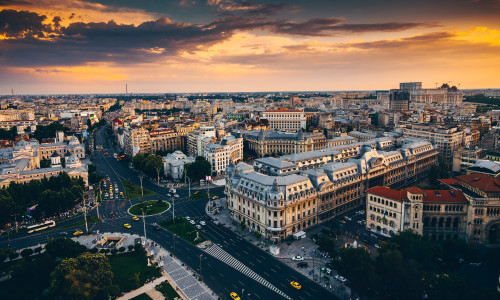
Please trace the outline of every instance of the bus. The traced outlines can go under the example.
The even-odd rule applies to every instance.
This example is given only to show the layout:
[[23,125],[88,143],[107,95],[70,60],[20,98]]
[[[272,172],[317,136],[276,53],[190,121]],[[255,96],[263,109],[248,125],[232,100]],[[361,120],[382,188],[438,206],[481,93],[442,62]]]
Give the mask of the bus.
[[40,224],[32,225],[27,227],[28,233],[32,233],[38,231],[40,231],[46,229],[50,227],[55,227],[55,221],[51,220]]

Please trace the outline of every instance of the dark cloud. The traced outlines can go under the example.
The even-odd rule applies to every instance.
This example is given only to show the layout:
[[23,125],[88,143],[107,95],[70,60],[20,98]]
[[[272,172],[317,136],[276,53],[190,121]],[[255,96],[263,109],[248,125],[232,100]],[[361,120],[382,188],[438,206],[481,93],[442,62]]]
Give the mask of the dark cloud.
[[[174,22],[167,18],[142,23],[138,25],[118,24],[113,21],[92,23],[74,22],[65,27],[61,25],[61,17],[54,17],[49,25],[46,16],[26,11],[4,10],[0,12],[0,33],[14,39],[0,40],[0,63],[9,66],[44,66],[77,65],[90,62],[115,62],[121,64],[131,64],[155,62],[160,58],[174,56],[183,51],[191,52],[204,49],[229,38],[237,31],[267,30],[274,33],[301,36],[328,36],[344,33],[380,31],[395,31],[435,25],[430,23],[387,23],[365,24],[344,24],[343,18],[320,18],[297,22],[286,20],[273,20],[263,17],[252,17],[248,15],[227,15],[205,25]],[[281,9],[286,6],[266,6],[268,14]],[[249,11],[250,14],[265,15],[264,12]]]
[[6,10],[2,10],[0,13],[0,34],[13,38],[23,38],[43,37],[45,33],[51,31],[50,26],[45,25],[41,23],[46,20],[46,16],[42,16],[35,13],[26,11]]
[[252,16],[270,16],[275,15],[279,13],[284,10],[295,11],[299,10],[299,8],[290,4],[286,3],[279,3],[277,4],[261,4],[258,6],[246,12],[247,15]]

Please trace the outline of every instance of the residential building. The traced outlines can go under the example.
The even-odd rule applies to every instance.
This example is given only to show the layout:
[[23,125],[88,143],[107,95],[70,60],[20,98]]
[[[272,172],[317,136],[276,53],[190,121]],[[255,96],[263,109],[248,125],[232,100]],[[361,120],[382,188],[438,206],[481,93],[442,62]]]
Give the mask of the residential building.
[[479,160],[483,159],[486,153],[484,149],[478,148],[462,148],[457,150],[453,154],[453,164],[452,171],[458,173],[465,174],[468,168],[472,166]]
[[243,138],[237,138],[231,135],[229,135],[220,141],[220,143],[211,143],[207,145],[204,150],[204,155],[205,159],[211,163],[212,169],[212,173],[219,174],[224,174],[227,167],[230,161],[237,162],[243,159]]
[[172,129],[159,129],[157,130],[153,130],[149,132],[151,147],[151,153],[155,153],[160,152],[181,150],[182,151],[186,149],[186,136],[180,135]]
[[128,128],[124,130],[124,146],[125,154],[131,157],[135,156],[139,152],[147,153],[151,153],[151,148],[150,137],[149,133],[146,129],[142,128],[138,128],[132,129],[133,128]]
[[453,161],[453,156],[456,151],[465,146],[465,142],[466,132],[465,128],[454,126],[444,126],[428,124],[409,124],[403,130],[403,136],[406,137],[426,140],[432,143],[439,152],[440,156],[444,158],[449,167],[452,167]]

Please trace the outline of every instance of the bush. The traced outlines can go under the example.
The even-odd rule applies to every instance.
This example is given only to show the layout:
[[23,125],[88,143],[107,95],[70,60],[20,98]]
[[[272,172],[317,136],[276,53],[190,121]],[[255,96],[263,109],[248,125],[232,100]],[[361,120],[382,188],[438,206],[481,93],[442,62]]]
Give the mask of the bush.
[[18,256],[19,258],[19,253],[18,253],[14,251],[13,251],[9,253],[9,258],[11,261],[17,258]]
[[128,251],[130,251],[134,250],[134,246],[133,245],[129,245],[128,247]]
[[43,248],[40,246],[34,249],[35,254],[36,253],[40,253],[41,252]]
[[118,249],[119,252],[123,252],[127,249],[125,247],[121,247]]
[[134,249],[135,251],[139,251],[144,250],[143,246],[139,243],[138,243],[134,245]]
[[119,251],[115,248],[114,248],[110,251],[112,255],[116,255],[118,252]]
[[95,254],[100,250],[97,248],[93,248],[89,250],[90,253]]
[[27,249],[23,249],[21,252],[21,255],[23,258],[31,256],[33,253],[34,252],[33,249],[29,248],[25,248]]

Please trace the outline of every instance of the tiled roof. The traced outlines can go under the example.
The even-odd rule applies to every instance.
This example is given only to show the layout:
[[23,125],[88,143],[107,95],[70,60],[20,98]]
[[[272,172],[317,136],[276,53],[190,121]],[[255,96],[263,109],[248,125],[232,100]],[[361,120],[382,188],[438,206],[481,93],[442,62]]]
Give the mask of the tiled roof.
[[454,178],[449,178],[451,179],[440,179],[438,180],[445,184],[450,185],[457,185],[459,182],[460,181]]
[[425,203],[430,202],[434,203],[435,202],[443,202],[464,203],[468,203],[467,199],[462,192],[463,191],[455,190],[424,190],[423,193],[424,193],[423,202]]
[[371,188],[367,190],[367,193],[370,193],[376,195],[394,200],[401,201],[407,199],[407,192],[406,190],[402,190],[400,191],[381,186],[377,186]]
[[500,180],[496,179],[496,178],[486,174],[478,173],[472,173],[472,174],[457,176],[456,179],[457,179],[479,189],[484,192],[500,192]]

